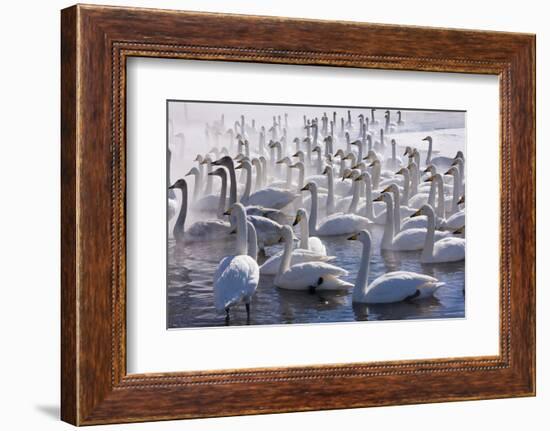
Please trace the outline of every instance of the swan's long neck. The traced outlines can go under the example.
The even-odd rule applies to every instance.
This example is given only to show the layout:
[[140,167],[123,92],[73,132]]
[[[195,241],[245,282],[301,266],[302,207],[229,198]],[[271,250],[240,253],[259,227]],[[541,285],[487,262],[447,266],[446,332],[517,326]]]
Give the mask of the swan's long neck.
[[404,169],[403,172],[404,181],[403,182],[403,194],[402,199],[401,201],[403,205],[407,205],[409,200],[410,186],[410,173],[408,169]]
[[245,188],[240,200],[240,202],[246,205],[249,199],[251,190],[251,165],[247,163],[242,166],[242,168],[245,173]]
[[253,164],[254,168],[255,166],[256,172],[255,183],[254,190],[258,190],[262,188],[262,174],[263,176],[261,163],[258,159],[254,159]]
[[236,251],[235,255],[246,255],[248,251],[248,242],[247,225],[246,214],[239,210],[236,215],[236,226],[237,234]]
[[375,164],[373,167],[372,173],[373,185],[375,189],[378,189],[379,188],[380,178],[381,171],[380,164]]
[[[279,142],[276,146],[277,161],[282,159],[282,146]],[[276,171],[277,177],[280,177],[281,175],[281,164],[276,164]]]
[[360,181],[356,181],[354,179],[352,182],[352,199],[349,206],[348,213],[356,213],[360,195]]
[[322,155],[320,151],[318,151],[317,166],[317,174],[321,174],[323,169],[323,160]]
[[287,169],[286,186],[288,190],[291,187],[292,183],[292,169],[288,163],[287,165]]
[[309,222],[309,229],[310,233],[315,234],[317,233],[317,227],[318,205],[318,196],[317,189],[314,187],[310,189],[311,197],[311,208]]
[[298,190],[300,193],[301,194],[300,190],[304,187],[305,177],[305,168],[303,164],[298,164],[297,167],[299,169],[298,184]]
[[292,255],[292,250],[293,246],[292,239],[285,239],[284,245],[284,249],[283,254],[277,276],[281,276],[290,268],[290,264]]
[[[435,202],[436,188],[437,186],[435,178],[433,178],[431,183],[430,185],[430,189],[427,202],[430,206],[435,207]],[[437,189],[438,195],[439,193],[439,189]]]
[[409,171],[413,173],[409,175],[409,179],[408,184],[410,184],[411,188],[409,190],[409,196],[415,196],[418,192],[419,176],[418,165],[414,162],[411,167],[411,171]]
[[334,196],[334,181],[332,169],[328,169],[327,174],[328,195],[327,198],[327,214],[331,214],[335,211]]
[[304,216],[300,222],[300,230],[301,234],[300,247],[302,249],[309,249],[309,228],[308,217]]
[[363,160],[363,156],[364,150],[363,142],[361,140],[358,144],[358,154],[357,158],[359,161]]
[[386,203],[386,219],[383,236],[382,243],[384,246],[388,246],[392,243],[394,235],[394,223],[393,206],[394,206],[393,202],[393,198],[390,194],[390,199]]
[[426,166],[428,166],[430,164],[432,155],[432,141],[430,138],[428,141],[428,151],[426,161]]
[[437,177],[436,175],[437,187],[437,192],[438,198],[437,202],[436,213],[437,217],[442,218],[444,217],[445,207],[444,186],[443,181],[443,177],[439,175]]
[[209,195],[212,194],[213,183],[213,179],[211,175],[209,175],[212,171],[212,165],[209,159],[207,159],[207,169],[206,186],[205,195]]
[[195,201],[198,199],[202,185],[202,180],[200,171],[198,171],[195,176],[195,181],[193,191],[193,201]]
[[188,194],[187,185],[185,185],[180,188],[182,195],[180,211],[173,230],[173,234],[176,241],[182,239],[184,235],[184,230],[185,222],[187,214],[187,206]]
[[395,167],[396,165],[396,147],[395,140],[392,144],[392,160]]
[[435,233],[435,215],[433,209],[430,208],[432,207],[428,207],[427,216],[427,233],[424,246],[422,253],[422,259],[428,259],[432,258],[433,254],[434,243]]
[[258,252],[257,234],[253,224],[251,223],[253,222],[247,222],[247,229],[248,241],[247,245],[248,249],[248,255],[254,259],[255,260],[257,260]]
[[236,203],[237,199],[237,192],[236,177],[234,165],[232,161],[231,161],[224,166],[229,170],[230,182],[230,188],[229,207],[231,207]]
[[458,203],[460,192],[461,187],[460,180],[460,176],[458,172],[458,169],[457,169],[453,171],[453,190],[452,203],[450,215],[455,214],[458,210]]
[[197,198],[201,193],[203,185],[205,173],[205,168],[204,164],[200,163],[199,164],[199,173],[197,177],[197,181],[199,189],[198,191],[198,195],[194,197]]
[[349,154],[351,151],[351,143],[349,134],[347,134],[346,137],[346,154]]
[[363,248],[360,263],[360,265],[356,280],[352,295],[352,300],[360,302],[365,295],[368,284],[368,279],[370,262],[371,250],[371,241],[367,241],[363,243]]
[[367,173],[364,179],[365,188],[366,206],[366,217],[371,220],[375,219],[374,218],[373,204],[372,197],[372,184],[370,175]]
[[396,186],[394,189],[393,212],[394,231],[394,235],[397,235],[400,231],[401,227],[400,200],[400,195],[399,190]]
[[227,177],[225,171],[221,171],[223,172],[220,174],[221,182],[221,186],[220,197],[218,207],[217,215],[219,219],[223,219],[223,214],[225,211],[226,199],[227,191]]

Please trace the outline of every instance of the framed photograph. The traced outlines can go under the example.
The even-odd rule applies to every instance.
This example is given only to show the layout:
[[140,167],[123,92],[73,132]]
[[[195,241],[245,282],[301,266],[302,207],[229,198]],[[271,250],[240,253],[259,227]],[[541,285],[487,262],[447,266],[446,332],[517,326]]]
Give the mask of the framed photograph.
[[526,396],[535,395],[535,35],[81,5],[62,10],[62,156],[62,420],[83,425]]

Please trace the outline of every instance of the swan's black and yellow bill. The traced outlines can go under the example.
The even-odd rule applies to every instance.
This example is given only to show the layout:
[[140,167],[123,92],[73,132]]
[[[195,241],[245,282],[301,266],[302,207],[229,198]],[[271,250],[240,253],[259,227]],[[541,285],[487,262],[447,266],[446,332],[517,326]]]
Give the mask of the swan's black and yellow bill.
[[359,235],[359,233],[356,233],[347,238],[347,240],[357,240]]
[[418,210],[414,212],[414,213],[410,215],[410,218],[417,217],[422,215],[422,211],[423,210],[419,209]]

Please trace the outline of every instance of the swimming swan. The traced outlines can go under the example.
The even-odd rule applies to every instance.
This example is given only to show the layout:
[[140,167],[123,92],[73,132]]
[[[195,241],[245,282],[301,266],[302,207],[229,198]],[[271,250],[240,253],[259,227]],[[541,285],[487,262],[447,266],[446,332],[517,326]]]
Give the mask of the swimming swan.
[[384,274],[378,277],[369,284],[368,280],[372,243],[371,235],[368,231],[363,230],[358,233],[351,236],[347,240],[357,240],[361,242],[363,247],[359,268],[352,295],[352,302],[359,303],[375,304],[400,302],[409,299],[420,299],[432,296],[435,291],[445,284],[430,276],[407,271],[397,271]]

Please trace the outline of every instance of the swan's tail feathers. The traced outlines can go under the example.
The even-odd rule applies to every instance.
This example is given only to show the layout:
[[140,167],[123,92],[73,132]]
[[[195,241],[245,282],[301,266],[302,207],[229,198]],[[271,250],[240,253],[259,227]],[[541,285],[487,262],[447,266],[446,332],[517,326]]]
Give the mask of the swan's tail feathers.
[[326,275],[322,277],[322,283],[317,286],[316,290],[320,291],[323,290],[346,290],[350,289],[354,287],[354,285],[346,281],[342,280],[337,276],[333,275]]
[[422,299],[430,297],[441,287],[445,285],[447,283],[438,281],[436,282],[429,282],[425,284],[419,289],[420,293],[417,297],[417,299]]

